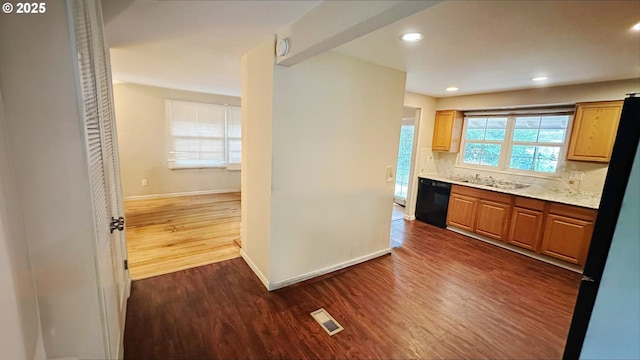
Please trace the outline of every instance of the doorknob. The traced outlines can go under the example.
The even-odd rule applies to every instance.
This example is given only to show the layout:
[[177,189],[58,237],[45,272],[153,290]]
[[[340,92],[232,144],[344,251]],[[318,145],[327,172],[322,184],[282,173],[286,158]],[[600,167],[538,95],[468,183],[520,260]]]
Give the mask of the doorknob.
[[116,218],[112,217],[111,219],[110,226],[110,233],[112,233],[116,230],[122,231],[124,230],[124,226],[125,220],[123,217]]

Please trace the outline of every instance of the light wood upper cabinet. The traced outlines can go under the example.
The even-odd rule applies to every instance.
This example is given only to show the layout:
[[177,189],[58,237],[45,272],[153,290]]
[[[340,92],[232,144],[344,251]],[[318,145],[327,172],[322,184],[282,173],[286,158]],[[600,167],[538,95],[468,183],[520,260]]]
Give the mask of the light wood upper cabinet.
[[567,156],[568,160],[600,162],[609,162],[612,149],[614,144],[622,108],[623,101],[610,101],[606,102],[584,103],[577,104],[576,111]]
[[460,111],[452,110],[443,110],[441,111],[436,111],[432,145],[432,150],[436,151],[457,152],[459,151],[462,128],[463,115]]

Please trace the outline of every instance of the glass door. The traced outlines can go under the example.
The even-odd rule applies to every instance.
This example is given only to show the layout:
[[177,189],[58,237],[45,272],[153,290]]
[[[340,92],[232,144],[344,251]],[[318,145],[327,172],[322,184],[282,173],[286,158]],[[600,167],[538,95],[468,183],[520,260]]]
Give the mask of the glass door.
[[404,206],[406,203],[408,189],[410,176],[411,161],[415,127],[415,117],[406,117],[408,118],[403,118],[401,127],[396,176],[394,199],[394,202]]

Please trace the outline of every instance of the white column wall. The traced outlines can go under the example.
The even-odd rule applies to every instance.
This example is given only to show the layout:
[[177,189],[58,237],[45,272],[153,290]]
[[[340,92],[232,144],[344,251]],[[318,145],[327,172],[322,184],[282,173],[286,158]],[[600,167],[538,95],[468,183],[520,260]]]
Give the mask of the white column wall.
[[274,78],[272,190],[271,212],[270,281],[276,287],[390,252],[390,227],[394,181],[386,182],[386,167],[390,166],[395,174],[404,95],[405,73],[335,53],[324,53],[290,68],[276,66]]
[[270,237],[271,219],[272,139],[274,49],[275,37],[270,37],[242,57],[241,62],[242,74],[242,153],[241,176],[241,231],[242,247],[241,254],[266,287],[269,288],[270,265],[269,256],[271,249]]

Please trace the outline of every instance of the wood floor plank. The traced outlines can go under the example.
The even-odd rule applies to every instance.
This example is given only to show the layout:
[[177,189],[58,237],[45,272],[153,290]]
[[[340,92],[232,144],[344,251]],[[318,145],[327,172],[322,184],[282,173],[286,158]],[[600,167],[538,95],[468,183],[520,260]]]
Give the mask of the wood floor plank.
[[127,219],[126,233],[130,275],[133,280],[138,280],[235,258],[240,257],[240,193],[227,193],[154,199],[136,200],[125,201],[125,215]]
[[[238,258],[149,279],[134,282],[128,308],[125,336],[125,359],[179,358],[184,359],[348,359],[463,359],[557,359],[561,358],[580,281],[580,275],[422,222],[392,221],[392,238],[403,245],[394,249],[392,254],[279,290],[268,292],[242,259]],[[330,338],[308,314],[323,306],[345,329]]]

